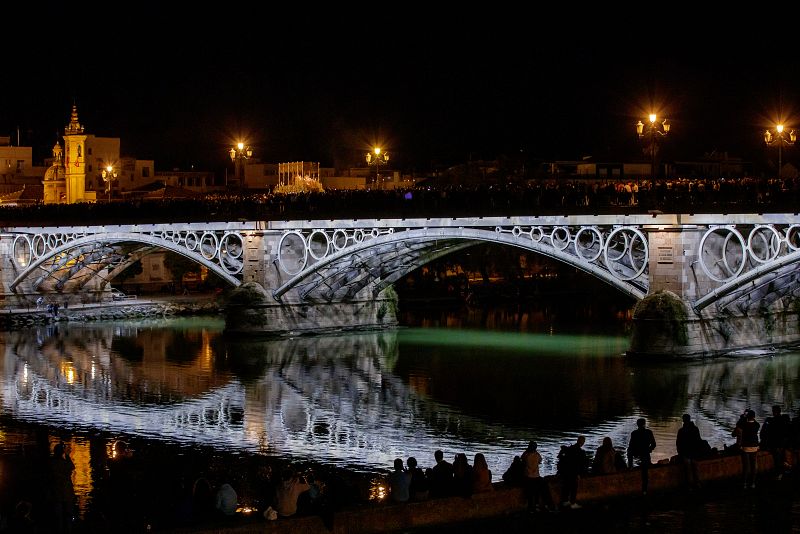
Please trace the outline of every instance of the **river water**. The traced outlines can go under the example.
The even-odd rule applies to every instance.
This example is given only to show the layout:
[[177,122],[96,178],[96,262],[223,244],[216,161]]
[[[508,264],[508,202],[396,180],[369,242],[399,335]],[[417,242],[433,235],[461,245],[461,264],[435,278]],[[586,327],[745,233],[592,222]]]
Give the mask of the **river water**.
[[108,323],[68,323],[1,333],[0,386],[0,456],[18,454],[27,448],[68,439],[76,466],[74,481],[82,513],[92,506],[92,493],[117,440],[131,441],[168,455],[187,450],[210,451],[219,458],[248,456],[327,464],[366,474],[386,473],[395,457],[416,457],[423,468],[432,466],[434,450],[442,449],[449,460],[456,452],[484,453],[496,481],[530,440],[536,440],[544,458],[543,473],[554,473],[558,448],[584,434],[587,450],[594,451],[606,435],[623,450],[637,418],[645,417],[657,440],[654,461],[675,455],[674,439],[683,413],[691,414],[710,445],[720,448],[734,440],[729,435],[740,413],[751,407],[761,422],[776,403],[795,416],[800,405],[800,350],[751,353],[711,360],[653,363],[631,360],[624,355],[629,340],[622,321],[560,326],[542,323],[533,311],[481,311],[471,315],[429,314],[414,326],[379,332],[276,340],[230,339],[222,335],[223,323],[219,318],[203,317]]

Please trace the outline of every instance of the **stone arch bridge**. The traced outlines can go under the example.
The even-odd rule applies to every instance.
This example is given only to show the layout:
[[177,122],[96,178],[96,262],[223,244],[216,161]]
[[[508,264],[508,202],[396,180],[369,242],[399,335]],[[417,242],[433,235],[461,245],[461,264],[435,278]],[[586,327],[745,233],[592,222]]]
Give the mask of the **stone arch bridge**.
[[[795,214],[656,214],[636,215],[584,215],[568,216],[275,221],[105,226],[3,227],[0,242],[3,251],[2,276],[5,307],[29,305],[41,294],[84,293],[107,299],[110,280],[131,264],[155,250],[168,250],[193,260],[235,287],[252,281],[264,288],[256,297],[241,303],[230,328],[277,333],[380,326],[395,323],[394,308],[387,289],[404,275],[437,258],[485,241],[532,251],[572,265],[639,301],[666,289],[684,302],[689,322],[729,343],[739,326],[720,326],[712,321],[785,312],[800,290],[797,265],[800,258],[800,218]],[[777,332],[773,323],[766,344],[783,342],[796,335],[795,331]],[[715,350],[707,340],[697,343],[687,340],[693,351]]]

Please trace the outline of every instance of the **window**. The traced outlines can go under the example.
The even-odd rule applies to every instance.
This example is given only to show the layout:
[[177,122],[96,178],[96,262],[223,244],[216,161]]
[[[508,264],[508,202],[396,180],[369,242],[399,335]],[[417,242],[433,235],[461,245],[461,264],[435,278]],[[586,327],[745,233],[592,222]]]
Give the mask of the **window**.
[[93,169],[92,165],[88,165],[88,172],[92,172],[92,168]]
[[149,167],[142,167],[142,177],[149,177],[150,175],[150,171]]
[[92,149],[91,147],[87,147],[87,155],[92,155]]
[[18,173],[23,171],[24,167],[24,160],[17,160],[16,165],[16,169]]

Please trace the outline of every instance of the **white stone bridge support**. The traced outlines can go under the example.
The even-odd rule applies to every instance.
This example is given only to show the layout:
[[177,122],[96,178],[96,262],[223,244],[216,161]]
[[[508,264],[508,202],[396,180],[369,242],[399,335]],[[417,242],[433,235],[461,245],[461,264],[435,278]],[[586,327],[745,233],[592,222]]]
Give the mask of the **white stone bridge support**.
[[746,214],[706,215],[660,215],[642,227],[649,237],[650,256],[648,269],[650,284],[650,294],[636,307],[634,331],[630,354],[675,357],[713,355],[747,349],[770,349],[800,342],[800,219],[797,214]]

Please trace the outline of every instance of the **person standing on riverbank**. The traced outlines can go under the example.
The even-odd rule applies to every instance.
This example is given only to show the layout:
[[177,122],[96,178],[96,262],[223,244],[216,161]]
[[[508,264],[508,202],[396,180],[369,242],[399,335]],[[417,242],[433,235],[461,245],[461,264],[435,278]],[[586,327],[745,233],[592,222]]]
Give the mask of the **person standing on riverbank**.
[[628,463],[628,467],[633,468],[633,459],[638,459],[641,471],[642,495],[646,495],[648,490],[649,476],[649,468],[651,464],[651,454],[657,445],[652,431],[646,427],[646,420],[640,417],[637,421],[637,428],[631,434],[627,451]]
[[699,483],[698,470],[696,460],[700,454],[702,449],[702,439],[698,427],[692,422],[690,414],[683,414],[682,419],[683,425],[678,431],[676,439],[676,450],[684,468],[685,477],[689,488],[695,488],[699,487]]
[[760,447],[770,451],[773,456],[774,468],[777,480],[781,480],[785,471],[788,471],[791,465],[791,455],[786,455],[786,450],[789,445],[789,441],[791,425],[791,421],[788,414],[782,414],[781,406],[775,404],[772,408],[772,416],[766,418],[760,432]]
[[568,446],[563,446],[559,455],[558,470],[558,475],[561,480],[562,489],[561,494],[562,506],[574,509],[582,508],[577,502],[577,494],[579,479],[586,472],[587,460],[583,446],[585,442],[585,436],[579,436],[575,444]]
[[74,470],[74,465],[69,455],[69,447],[63,443],[57,443],[54,448],[51,460],[51,485],[53,514],[52,518],[55,524],[54,532],[63,533],[72,533],[73,510],[75,497],[72,479],[72,474]]
[[743,470],[744,488],[755,488],[755,480],[757,472],[757,455],[759,448],[759,433],[760,425],[755,419],[755,412],[752,410],[747,410],[746,415],[746,419],[741,428],[741,443]]
[[534,441],[530,441],[528,446],[521,456],[521,460],[523,467],[523,479],[524,489],[526,494],[529,511],[537,511],[547,504],[544,499],[544,482],[541,477],[540,472],[540,467],[543,459],[537,449],[539,445]]

